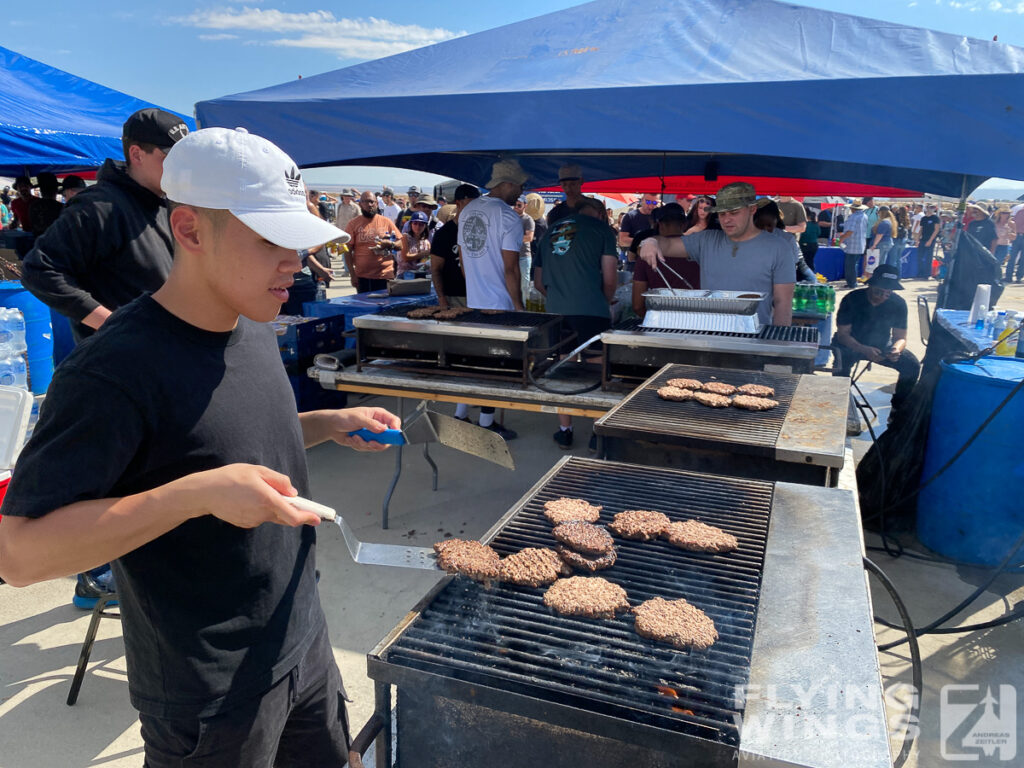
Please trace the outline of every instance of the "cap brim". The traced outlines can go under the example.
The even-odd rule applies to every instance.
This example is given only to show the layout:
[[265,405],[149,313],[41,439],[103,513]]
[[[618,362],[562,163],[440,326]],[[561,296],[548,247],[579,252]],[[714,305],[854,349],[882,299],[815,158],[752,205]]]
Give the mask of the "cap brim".
[[289,211],[265,211],[242,213],[231,211],[241,222],[267,240],[283,248],[299,250],[308,249],[337,241],[344,243],[350,240],[349,234],[303,209]]
[[749,207],[756,204],[755,202],[750,202],[752,203],[732,206],[713,206],[708,212],[715,213],[727,212]]

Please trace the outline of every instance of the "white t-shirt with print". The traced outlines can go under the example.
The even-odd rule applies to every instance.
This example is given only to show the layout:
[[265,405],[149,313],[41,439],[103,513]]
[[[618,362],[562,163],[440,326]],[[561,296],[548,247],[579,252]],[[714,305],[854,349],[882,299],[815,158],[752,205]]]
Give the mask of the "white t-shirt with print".
[[484,196],[471,201],[463,210],[459,217],[458,238],[466,280],[467,294],[467,305],[477,309],[490,309],[513,310],[514,305],[506,287],[502,250],[519,253],[523,238],[523,225],[519,215],[515,213],[514,209],[496,197]]

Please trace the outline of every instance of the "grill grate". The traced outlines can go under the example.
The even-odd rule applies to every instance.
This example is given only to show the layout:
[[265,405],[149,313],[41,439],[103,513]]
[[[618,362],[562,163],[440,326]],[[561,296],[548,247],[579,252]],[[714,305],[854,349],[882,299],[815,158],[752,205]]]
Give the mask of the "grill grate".
[[[800,375],[682,365],[672,365],[664,368],[641,385],[638,389],[599,420],[598,434],[637,439],[655,439],[660,442],[669,442],[673,437],[682,441],[721,442],[765,449],[774,449],[798,384]],[[676,402],[661,400],[656,390],[672,378],[693,378],[705,382],[713,380],[737,386],[750,382],[774,387],[778,407],[768,411],[754,412],[732,408],[710,408],[694,401]]]
[[387,650],[385,661],[619,718],[733,746],[738,744],[737,718],[743,707],[735,701],[735,687],[747,682],[773,487],[771,483],[597,461],[572,457],[531,497],[490,542],[503,556],[529,546],[555,547],[550,524],[543,515],[543,502],[563,496],[580,497],[604,506],[600,521],[606,524],[622,509],[658,509],[674,520],[693,518],[722,528],[738,537],[740,550],[722,556],[685,552],[660,541],[644,543],[616,539],[619,559],[614,567],[599,574],[625,588],[633,605],[653,597],[686,598],[713,618],[721,638],[709,650],[685,652],[638,636],[629,614],[608,622],[559,616],[542,605],[543,590],[501,585],[487,590],[463,578],[453,578]]
[[763,326],[757,334],[752,334],[724,331],[690,330],[665,328],[646,328],[641,325],[642,321],[637,318],[632,318],[616,325],[612,331],[646,334],[661,334],[710,336],[755,339],[770,341],[776,341],[802,343],[812,343],[818,346],[820,335],[817,328],[808,326],[777,326],[771,325]]
[[[464,314],[456,320],[445,321],[428,319],[414,320],[414,322],[433,323],[443,323],[453,325],[464,323],[482,324],[505,327],[527,327],[536,328],[555,320],[558,316],[545,313],[506,311],[496,314],[489,314],[480,310],[473,310],[472,312]],[[437,301],[429,301],[413,305],[408,304],[384,308],[378,315],[392,317],[404,317],[413,310],[430,306],[436,306]]]

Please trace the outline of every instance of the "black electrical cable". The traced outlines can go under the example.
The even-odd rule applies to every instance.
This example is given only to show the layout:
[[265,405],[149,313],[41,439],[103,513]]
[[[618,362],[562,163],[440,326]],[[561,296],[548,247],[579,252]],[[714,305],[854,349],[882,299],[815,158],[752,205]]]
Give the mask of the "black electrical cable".
[[[953,627],[940,627],[932,630],[926,634],[959,634],[1001,626],[1024,617],[1024,602],[1018,604],[1008,613],[995,619],[976,624]],[[876,616],[873,619],[887,628],[896,629],[903,629],[902,625],[893,623]]]
[[583,394],[594,390],[601,386],[600,377],[597,382],[580,389],[572,390],[563,390],[550,388],[542,384],[533,376],[532,369],[527,368],[527,375],[530,382],[539,389],[552,394],[569,395]]
[[[990,587],[998,577],[1002,574],[1003,570],[1017,554],[1024,544],[1024,530],[997,569],[994,570],[986,581],[974,591],[971,595],[941,617],[921,628],[913,630],[913,639],[919,636],[930,633],[937,628],[959,613]],[[909,632],[906,638],[879,646],[880,651],[888,650],[907,642],[912,638]]]
[[894,768],[902,768],[908,757],[913,746],[917,729],[909,725],[918,722],[920,717],[921,699],[923,692],[923,679],[922,664],[919,647],[910,615],[895,587],[880,567],[867,558],[862,558],[865,569],[876,577],[890,595],[903,621],[909,643],[911,659],[912,683],[914,690],[909,713],[908,726],[900,752],[894,761]]

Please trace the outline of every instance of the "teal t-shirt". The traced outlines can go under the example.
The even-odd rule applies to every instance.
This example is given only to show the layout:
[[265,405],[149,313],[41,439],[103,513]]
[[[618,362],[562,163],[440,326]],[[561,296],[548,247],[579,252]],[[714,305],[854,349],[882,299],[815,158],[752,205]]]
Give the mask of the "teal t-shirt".
[[542,281],[547,292],[546,309],[550,312],[565,315],[608,317],[608,304],[603,291],[602,256],[616,256],[617,252],[615,234],[611,227],[595,218],[581,214],[575,214],[553,224],[541,241],[535,266],[542,267]]

